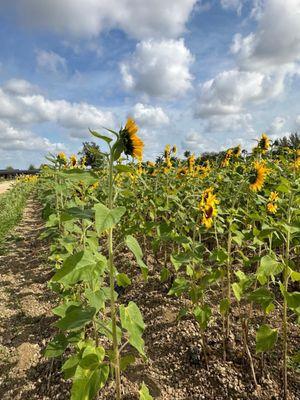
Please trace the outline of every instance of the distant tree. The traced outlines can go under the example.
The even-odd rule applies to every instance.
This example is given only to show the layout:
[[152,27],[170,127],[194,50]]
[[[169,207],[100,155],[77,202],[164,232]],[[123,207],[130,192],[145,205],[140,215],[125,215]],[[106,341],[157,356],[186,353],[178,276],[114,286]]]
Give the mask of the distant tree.
[[281,138],[276,139],[273,144],[273,146],[278,148],[287,147],[293,149],[299,149],[300,147],[300,135],[297,133],[293,133],[289,135],[291,136],[285,136]]
[[7,171],[11,172],[15,170],[14,167],[10,166],[7,166],[6,168],[6,172]]
[[30,164],[28,168],[29,171],[32,171],[36,169],[34,165],[32,164]]
[[82,156],[81,158],[81,162],[84,158],[86,166],[90,166],[92,168],[100,168],[103,166],[104,162],[104,157],[102,153],[101,152],[99,145],[93,142],[83,142],[83,147],[81,151],[78,153]]
[[188,158],[189,157],[191,156],[191,151],[187,150],[184,152],[184,157]]

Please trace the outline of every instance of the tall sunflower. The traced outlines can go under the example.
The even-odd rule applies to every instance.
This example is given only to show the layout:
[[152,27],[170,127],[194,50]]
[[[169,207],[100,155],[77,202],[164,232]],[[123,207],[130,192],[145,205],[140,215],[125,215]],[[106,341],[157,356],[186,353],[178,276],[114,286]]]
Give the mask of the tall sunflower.
[[201,222],[205,227],[209,229],[212,225],[213,223],[213,219],[217,214],[217,204],[220,202],[217,199],[215,194],[213,194],[213,188],[209,187],[211,188],[207,188],[202,194],[202,197],[199,206],[200,211],[202,211],[202,218]]
[[258,143],[258,148],[264,153],[269,149],[270,145],[270,140],[266,134],[264,133],[263,133]]
[[250,189],[255,192],[261,190],[268,172],[268,170],[264,163],[256,161],[254,163],[254,167],[251,173],[249,181],[250,183]]
[[138,127],[134,120],[130,118],[128,118],[128,119],[125,126],[120,132],[120,136],[122,140],[124,147],[124,153],[138,159],[139,160],[141,160],[143,155],[143,150],[144,144],[142,140],[137,136]]

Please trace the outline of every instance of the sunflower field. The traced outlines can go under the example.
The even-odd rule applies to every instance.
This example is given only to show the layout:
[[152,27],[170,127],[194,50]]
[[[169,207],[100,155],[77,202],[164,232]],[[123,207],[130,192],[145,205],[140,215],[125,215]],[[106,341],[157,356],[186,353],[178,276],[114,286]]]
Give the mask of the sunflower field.
[[[254,391],[264,393],[265,399],[270,399],[263,379],[272,374],[278,382],[282,399],[295,398],[296,389],[291,389],[291,376],[299,371],[300,357],[299,346],[300,298],[299,284],[300,278],[300,151],[287,148],[275,149],[266,135],[262,135],[251,153],[243,152],[240,146],[228,149],[222,157],[213,160],[191,154],[183,160],[176,157],[176,146],[167,146],[157,162],[142,162],[144,144],[138,136],[138,126],[129,118],[126,124],[118,133],[107,129],[108,134],[90,132],[101,144],[106,165],[100,169],[87,169],[84,159],[69,158],[63,153],[49,156],[38,183],[38,196],[43,205],[43,216],[46,221],[43,238],[50,241],[50,261],[53,266],[53,273],[48,285],[58,298],[57,305],[54,309],[56,334],[48,344],[44,353],[47,358],[59,358],[64,378],[71,381],[71,400],[87,400],[99,398],[120,399],[127,398],[152,399],[157,397],[146,379],[140,382],[137,397],[124,397],[125,391],[123,377],[137,365],[147,364],[151,343],[146,346],[143,338],[147,329],[142,310],[135,298],[123,298],[132,285],[142,292],[146,282],[156,279],[170,301],[180,305],[174,323],[179,324],[184,320],[195,325],[201,344],[195,343],[193,358],[198,357],[202,368],[209,371],[216,357],[230,363],[240,354]],[[104,397],[110,387],[110,397]],[[186,399],[207,398],[190,396]]]

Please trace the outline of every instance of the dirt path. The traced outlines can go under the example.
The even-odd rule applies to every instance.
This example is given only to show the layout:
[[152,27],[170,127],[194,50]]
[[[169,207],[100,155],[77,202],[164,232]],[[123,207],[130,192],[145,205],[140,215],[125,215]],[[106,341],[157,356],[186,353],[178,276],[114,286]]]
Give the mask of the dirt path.
[[51,310],[53,306],[53,296],[47,287],[46,283],[50,276],[51,272],[46,264],[48,250],[46,245],[38,239],[42,226],[39,207],[34,201],[30,200],[24,213],[23,220],[17,228],[14,236],[18,238],[8,243],[7,252],[0,257],[0,400],[34,399],[65,398],[45,395],[43,393],[51,391],[47,385],[51,362],[45,360],[41,355],[41,351],[53,332]]
[[12,186],[13,182],[14,181],[6,181],[8,182],[4,181],[6,182],[0,182],[0,194],[4,193],[7,190]]

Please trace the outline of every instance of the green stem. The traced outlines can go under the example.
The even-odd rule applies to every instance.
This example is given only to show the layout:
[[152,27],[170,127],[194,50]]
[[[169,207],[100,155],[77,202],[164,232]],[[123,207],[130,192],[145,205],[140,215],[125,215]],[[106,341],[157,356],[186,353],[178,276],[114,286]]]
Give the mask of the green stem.
[[[110,228],[108,232],[108,265],[109,269],[110,291],[111,316],[112,324],[113,349],[114,357],[114,370],[115,374],[116,394],[116,400],[121,400],[121,388],[120,365],[120,361],[118,344],[117,333],[116,311],[115,296],[114,288],[115,284],[115,274],[113,262],[113,228]],[[113,209],[113,153],[111,149],[109,164],[109,176],[108,199],[108,205],[109,209]]]

